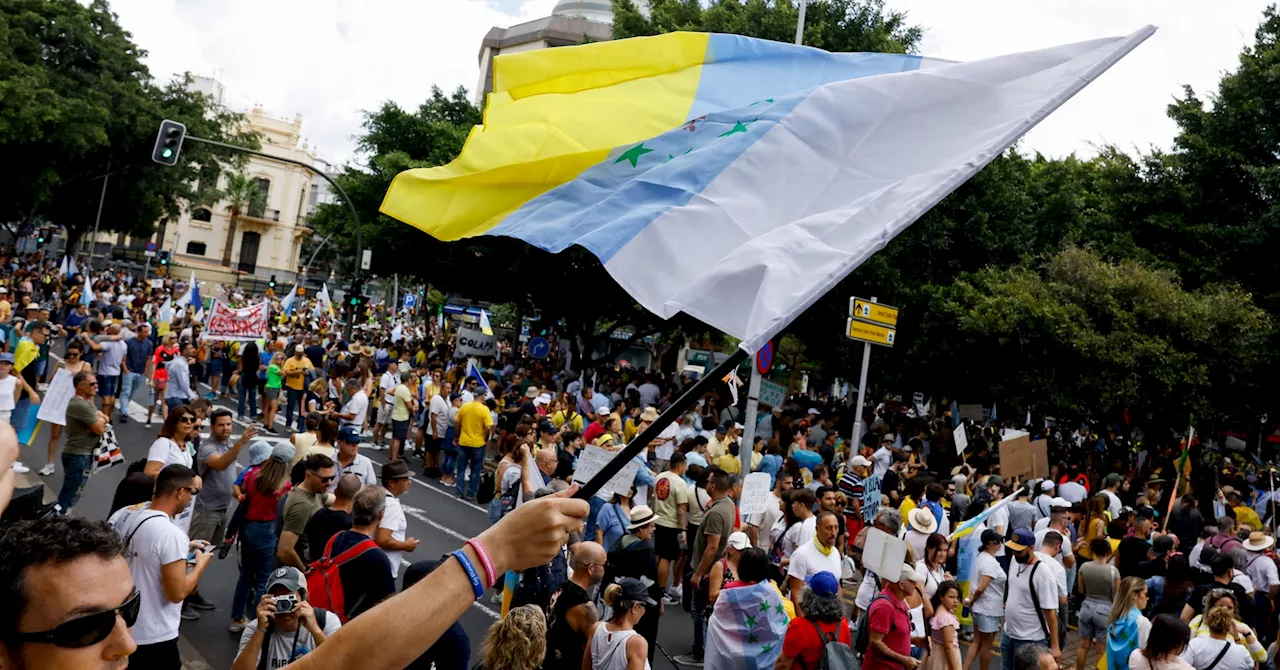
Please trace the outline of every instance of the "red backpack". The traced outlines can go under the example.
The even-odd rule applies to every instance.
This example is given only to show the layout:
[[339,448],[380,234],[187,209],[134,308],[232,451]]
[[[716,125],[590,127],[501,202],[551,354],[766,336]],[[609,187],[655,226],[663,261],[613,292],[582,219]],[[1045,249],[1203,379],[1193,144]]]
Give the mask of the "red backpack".
[[373,539],[366,539],[335,557],[331,553],[337,533],[327,543],[321,559],[310,564],[307,580],[307,600],[314,607],[326,609],[336,614],[344,625],[347,621],[344,591],[339,569],[344,564],[371,550],[379,548]]

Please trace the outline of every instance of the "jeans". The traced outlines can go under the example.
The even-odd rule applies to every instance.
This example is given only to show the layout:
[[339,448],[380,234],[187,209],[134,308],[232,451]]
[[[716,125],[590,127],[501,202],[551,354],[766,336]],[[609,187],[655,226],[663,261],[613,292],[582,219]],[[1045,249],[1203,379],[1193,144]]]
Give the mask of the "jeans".
[[61,508],[62,514],[67,515],[78,502],[91,473],[94,460],[92,454],[69,454],[64,451],[61,455],[61,460],[65,474],[62,485],[57,501]]
[[597,523],[597,518],[600,511],[605,506],[606,502],[598,496],[594,495],[588,499],[590,509],[588,518],[584,526],[584,537],[590,539],[594,540]]
[[[704,611],[707,606],[705,593],[702,588],[696,588],[693,594],[691,615],[693,620],[693,628],[694,636],[692,656],[696,659],[701,661],[704,657],[705,647],[705,639],[707,619],[704,615]],[[1012,670],[1010,667],[1003,670]]]
[[189,404],[189,400],[184,398],[176,397],[165,397],[165,404],[170,411],[181,405]]
[[302,404],[305,397],[305,389],[294,389],[286,387],[287,400],[286,405],[286,426],[292,425],[294,413],[296,406],[298,413],[297,432],[305,432],[305,412]]
[[[467,496],[472,497],[476,496],[483,470],[485,447],[467,447],[459,446],[456,464],[455,481],[455,491],[458,496]],[[464,492],[464,475],[470,463],[470,480],[467,492]]]
[[1000,647],[1001,653],[1001,670],[1013,670],[1013,661],[1016,651],[1020,648],[1027,645],[1036,644],[1048,647],[1048,641],[1044,638],[1036,640],[1016,640],[1012,638],[1006,633],[1003,633]]
[[252,377],[247,378],[242,374],[239,384],[238,395],[237,414],[241,419],[246,417],[245,411],[246,395],[247,393],[249,409],[248,419],[252,420],[257,414],[257,390],[258,380]]
[[[241,559],[240,574],[234,591],[231,618],[236,620],[244,618],[250,587],[258,598],[266,592],[266,584],[271,571],[277,540],[274,521],[245,521],[239,531]],[[256,601],[251,610],[256,612]]]
[[[119,408],[119,415],[123,418],[127,418],[128,411],[135,389],[145,387],[142,381],[142,373],[132,373],[123,374],[121,381],[121,386]],[[150,406],[154,403],[147,403]]]
[[445,439],[441,440],[437,446],[442,456],[441,470],[445,473],[452,473],[455,471],[458,458],[458,448],[453,442],[452,429],[446,435]]

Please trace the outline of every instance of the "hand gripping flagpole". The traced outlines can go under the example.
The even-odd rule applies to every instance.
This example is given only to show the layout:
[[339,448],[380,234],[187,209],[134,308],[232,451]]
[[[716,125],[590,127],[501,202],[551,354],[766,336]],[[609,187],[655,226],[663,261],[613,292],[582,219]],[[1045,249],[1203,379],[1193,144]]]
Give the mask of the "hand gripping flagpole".
[[588,499],[651,443],[665,429],[687,410],[692,407],[701,396],[715,387],[727,375],[747,359],[748,353],[742,349],[738,349],[724,361],[706,373],[651,424],[637,435],[633,439],[622,451],[617,454],[590,480],[582,485],[574,497]]

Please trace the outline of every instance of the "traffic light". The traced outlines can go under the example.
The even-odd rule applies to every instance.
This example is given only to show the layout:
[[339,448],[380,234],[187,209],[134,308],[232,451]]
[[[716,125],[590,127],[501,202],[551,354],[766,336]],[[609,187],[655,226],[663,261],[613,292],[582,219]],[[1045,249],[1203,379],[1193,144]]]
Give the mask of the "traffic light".
[[47,238],[46,229],[40,229],[37,233],[37,244],[44,244]]
[[162,122],[153,151],[152,160],[167,167],[176,165],[186,131],[186,126],[181,123],[167,119]]
[[170,251],[158,251],[158,261],[160,266],[165,266],[169,263],[170,255]]
[[274,288],[276,284],[276,277],[273,273],[272,275],[270,275],[269,283],[269,287]]

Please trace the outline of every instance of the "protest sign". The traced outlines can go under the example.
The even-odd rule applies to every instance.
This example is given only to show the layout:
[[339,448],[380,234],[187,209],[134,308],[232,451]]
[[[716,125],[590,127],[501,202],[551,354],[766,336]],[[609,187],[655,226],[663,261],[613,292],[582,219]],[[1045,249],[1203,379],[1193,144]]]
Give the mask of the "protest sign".
[[761,378],[758,396],[759,403],[773,407],[780,408],[785,401],[786,393],[786,387]]
[[960,419],[967,419],[978,422],[984,421],[984,407],[980,404],[960,404],[958,407]]
[[966,425],[960,425],[953,430],[953,438],[956,448],[957,455],[961,454],[966,450],[968,445]]
[[72,373],[65,369],[58,369],[43,396],[37,416],[39,420],[62,426],[66,426],[66,409],[75,392]]
[[248,341],[270,338],[269,319],[269,303],[265,301],[252,306],[236,309],[232,308],[215,299],[209,316],[207,325],[201,336],[202,339],[216,341]]
[[494,356],[496,349],[496,338],[492,335],[487,335],[477,328],[462,327],[457,331],[456,340],[456,352],[464,356],[487,357]]
[[882,498],[881,493],[882,479],[880,476],[872,475],[862,480],[864,494],[863,495],[862,511],[863,519],[866,524],[872,524],[880,506]]
[[999,446],[999,455],[1001,474],[1007,482],[1011,477],[1017,477],[1020,482],[1025,482],[1030,479],[1046,477],[1050,475],[1046,448],[1047,442],[1043,440],[1031,441],[1029,434],[1024,431],[1005,431]]
[[758,514],[765,512],[769,503],[770,487],[770,474],[763,472],[758,472],[747,475],[743,482],[739,506],[739,511],[741,515]]
[[866,537],[863,555],[863,560],[865,567],[882,579],[892,582],[897,582],[901,577],[901,573],[906,557],[906,547],[904,541],[888,534],[876,528],[870,528]]
[[[587,445],[579,455],[577,467],[574,473],[574,483],[585,484],[593,478],[616,454],[594,445]],[[618,473],[602,486],[596,496],[605,500],[611,500],[615,494],[620,492],[625,494],[629,491],[639,467],[640,463],[632,459]]]

